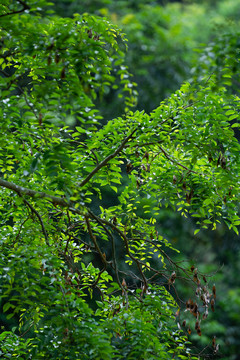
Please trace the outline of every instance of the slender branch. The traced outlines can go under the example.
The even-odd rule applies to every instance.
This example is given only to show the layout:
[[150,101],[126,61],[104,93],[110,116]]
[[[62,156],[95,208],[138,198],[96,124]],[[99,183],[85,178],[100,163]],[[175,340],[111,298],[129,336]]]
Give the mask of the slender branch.
[[95,247],[89,244],[76,236],[72,234],[68,231],[66,231],[62,229],[61,228],[61,232],[65,234],[66,235],[68,235],[73,239],[79,242],[80,243],[84,244],[87,247],[85,248],[90,248],[91,250],[95,249]]
[[166,158],[172,162],[172,163],[176,163],[179,166],[190,172],[197,174],[197,175],[201,175],[201,174],[195,171],[190,169],[177,161],[176,160],[171,158],[165,150],[160,146],[159,147],[159,148]]
[[103,223],[100,218],[99,218],[96,216],[91,212],[91,216],[100,224],[108,235],[111,240],[112,246],[112,251],[113,265],[114,265],[113,267],[115,271],[117,279],[117,281],[121,289],[123,290],[123,288],[121,282],[119,278],[117,262],[116,257],[116,253],[115,244],[113,236],[107,228]]
[[96,249],[99,254],[104,265],[105,267],[107,263],[106,256],[104,255],[99,247],[98,242],[97,244],[96,238],[93,233],[91,227],[89,220],[89,219],[85,214],[85,218],[89,234],[94,244]]
[[41,217],[37,210],[25,199],[24,198],[24,202],[31,210],[37,217],[38,218],[42,228],[42,231],[44,235],[46,244],[49,246],[50,246],[47,233]]
[[[47,194],[43,192],[37,191],[22,187],[11,182],[5,181],[7,180],[0,179],[0,186],[7,188],[16,192],[20,196],[24,195],[29,196],[33,198],[45,198],[55,205],[59,205],[63,207],[69,207],[69,211],[70,209],[70,204],[62,198]],[[75,212],[81,212],[76,209]]]
[[30,8],[30,6],[25,3],[25,2],[21,0],[17,0],[17,2],[21,4],[23,7],[22,9],[7,13],[3,14],[0,15],[0,17],[3,17],[16,14],[24,12],[25,10],[29,10]]
[[15,239],[14,243],[19,239],[21,232],[22,229],[24,225],[29,219],[29,214],[26,219],[21,223],[19,230]]
[[[125,244],[127,255],[136,263],[140,273],[141,273],[142,278],[144,283],[147,289],[147,280],[144,274],[140,265],[143,265],[150,269],[154,271],[154,269],[137,259],[131,254],[129,247],[128,240],[125,234],[117,227],[113,224],[105,220],[101,219],[102,222],[105,223],[116,230],[123,239]],[[93,218],[93,215],[91,211],[89,209],[89,213]]]
[[131,134],[126,137],[119,146],[113,153],[108,156],[98,164],[97,165],[93,170],[92,172],[88,174],[86,178],[78,185],[81,187],[82,187],[87,183],[88,183],[91,178],[103,167],[112,159],[116,157],[123,149],[128,140],[132,138],[133,134],[137,131],[138,127],[131,132]]

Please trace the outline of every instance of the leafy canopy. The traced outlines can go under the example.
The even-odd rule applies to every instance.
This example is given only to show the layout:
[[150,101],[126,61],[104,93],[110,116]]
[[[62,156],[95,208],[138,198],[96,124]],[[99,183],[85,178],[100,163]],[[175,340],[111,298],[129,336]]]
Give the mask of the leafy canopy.
[[[128,70],[124,63],[124,53],[121,49],[126,40],[120,30],[104,19],[86,14],[63,19],[48,13],[45,1],[6,1],[1,6],[1,124],[0,190],[1,200],[1,304],[6,315],[6,325],[11,318],[16,325],[0,334],[1,354],[4,358],[35,359],[160,359],[194,359],[189,350],[185,330],[176,325],[176,310],[182,305],[180,299],[174,300],[175,280],[182,276],[194,286],[193,299],[187,302],[186,309],[195,320],[195,331],[201,336],[199,321],[207,317],[209,306],[214,312],[215,290],[210,293],[205,277],[195,269],[174,262],[171,258],[172,245],[159,233],[158,216],[162,207],[171,207],[185,217],[192,216],[197,218],[198,229],[210,226],[214,229],[219,221],[224,221],[237,233],[239,193],[239,144],[235,134],[238,125],[239,97],[228,93],[224,86],[217,87],[214,75],[194,84],[186,83],[150,114],[128,110],[136,101],[135,84],[131,83]],[[123,115],[105,123],[95,105],[111,88],[122,96],[126,109]],[[113,198],[114,204],[108,202],[109,196]]]

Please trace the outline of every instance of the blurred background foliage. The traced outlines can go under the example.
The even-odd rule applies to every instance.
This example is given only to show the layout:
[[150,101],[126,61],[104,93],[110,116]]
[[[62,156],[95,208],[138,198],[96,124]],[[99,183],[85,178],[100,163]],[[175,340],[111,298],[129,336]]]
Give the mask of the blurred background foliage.
[[[239,65],[240,35],[237,29],[239,24],[240,12],[240,0],[187,0],[183,1],[117,0],[52,0],[54,11],[61,16],[72,17],[74,13],[83,13],[87,12],[105,17],[122,29],[128,40],[128,51],[126,57],[126,62],[129,71],[133,76],[132,81],[136,83],[139,96],[136,108],[150,113],[162,100],[179,88],[184,81],[193,81],[212,76],[218,79],[217,86],[226,88],[230,93],[239,94]],[[206,229],[194,235],[196,227],[194,219],[185,219],[171,210],[167,209],[161,212],[158,221],[159,231],[170,240],[173,246],[182,251],[178,261],[189,261],[190,266],[195,264],[201,271],[210,274],[212,283],[217,285],[217,297],[215,313],[210,315],[210,319],[202,329],[202,334],[201,338],[196,335],[189,336],[198,350],[208,345],[215,334],[220,345],[220,352],[224,360],[235,360],[240,359],[240,279],[240,247],[239,236],[229,230],[223,225],[219,225],[216,230]],[[124,111],[123,102],[118,97],[118,93],[110,90],[96,106],[101,109],[104,121],[118,116]],[[181,298],[186,300],[189,296],[188,291],[184,284],[179,282],[177,286]],[[234,72],[233,81],[229,82],[228,71]],[[104,198],[109,202],[113,193]],[[5,323],[4,315],[1,315],[1,321]],[[113,196],[111,205],[117,200]],[[180,314],[181,320],[184,320],[184,314]],[[147,199],[142,199],[143,204],[147,203]]]

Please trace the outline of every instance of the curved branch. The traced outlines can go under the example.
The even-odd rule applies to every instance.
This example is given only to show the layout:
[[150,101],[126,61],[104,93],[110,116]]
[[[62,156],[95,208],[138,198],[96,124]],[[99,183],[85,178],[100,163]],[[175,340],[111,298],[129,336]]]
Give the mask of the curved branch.
[[71,204],[70,204],[63,199],[52,195],[47,194],[43,192],[37,191],[22,187],[11,182],[5,181],[7,180],[0,179],[0,186],[3,187],[7,188],[16,192],[18,195],[22,196],[24,195],[29,196],[33,198],[45,198],[49,200],[55,205],[59,205],[63,207],[70,207]]
[[93,170],[92,172],[87,175],[87,177],[78,185],[81,187],[88,183],[91,178],[103,167],[112,159],[116,157],[123,149],[125,145],[128,141],[131,137],[132,139],[133,134],[137,131],[138,127],[132,131],[130,135],[125,138],[119,146],[113,153],[108,156],[98,164],[97,165]]
[[30,6],[26,4],[27,3],[22,0],[17,0],[23,7],[22,9],[18,10],[3,14],[0,15],[0,18],[3,17],[16,14],[24,12],[26,10],[30,10]]

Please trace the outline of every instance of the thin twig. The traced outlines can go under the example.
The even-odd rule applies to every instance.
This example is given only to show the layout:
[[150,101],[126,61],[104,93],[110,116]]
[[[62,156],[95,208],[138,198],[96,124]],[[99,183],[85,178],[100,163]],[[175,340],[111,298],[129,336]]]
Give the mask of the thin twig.
[[172,159],[164,149],[160,146],[159,147],[159,148],[166,158],[173,163],[177,164],[179,166],[192,173],[194,173],[198,175],[202,175],[201,174],[195,171],[190,169],[184,165],[180,163],[174,159]]
[[92,212],[90,212],[91,216],[92,217],[100,224],[108,235],[111,240],[112,246],[112,255],[114,267],[115,273],[116,273],[117,281],[121,289],[123,290],[123,288],[121,282],[119,278],[117,262],[116,257],[116,253],[115,244],[113,236],[110,232],[106,227],[99,217],[95,216]]
[[[152,268],[141,261],[135,258],[131,253],[129,247],[128,240],[124,233],[116,226],[108,221],[101,219],[102,222],[105,223],[117,231],[124,241],[125,245],[126,251],[129,257],[136,263],[143,280],[145,286],[147,289],[147,280],[144,274],[140,265],[143,265],[150,269],[151,270],[156,270]],[[91,216],[93,215],[89,209],[89,213]]]
[[92,230],[89,220],[88,216],[85,215],[85,218],[89,234],[91,238],[98,253],[99,254],[104,265],[108,264],[107,263],[106,257],[102,252],[96,240],[96,238],[93,233]]

